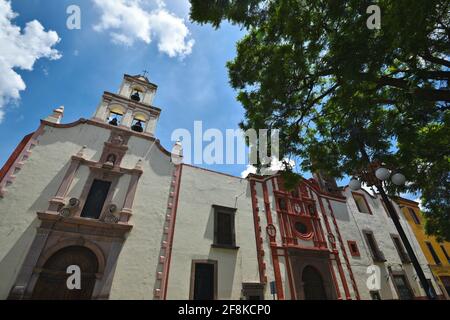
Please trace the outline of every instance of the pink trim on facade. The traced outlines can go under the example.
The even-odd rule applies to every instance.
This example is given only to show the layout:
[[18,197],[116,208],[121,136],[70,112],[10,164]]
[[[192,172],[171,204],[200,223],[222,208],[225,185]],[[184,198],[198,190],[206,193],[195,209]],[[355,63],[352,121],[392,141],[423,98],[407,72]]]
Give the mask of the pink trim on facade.
[[31,133],[31,134],[26,135],[17,146],[13,152],[3,166],[0,171],[0,184],[11,168],[19,157],[19,156],[22,152],[26,146],[33,135],[35,133]]
[[342,300],[342,297],[339,288],[336,276],[333,265],[331,260],[328,261],[330,272],[335,287],[336,295],[337,293],[337,298],[338,300]]
[[266,268],[263,257],[264,256],[264,252],[262,244],[263,244],[263,240],[261,235],[261,231],[258,203],[256,193],[256,184],[254,180],[250,179],[250,186],[253,214],[254,226],[256,245],[257,256],[259,271],[260,283],[267,283]]
[[50,203],[48,210],[51,211],[59,211],[59,207],[64,205],[64,199],[76,173],[80,165],[80,161],[76,159],[72,158],[70,165],[61,183],[55,196],[49,201]]
[[128,220],[129,221],[132,214],[132,209],[137,187],[141,174],[133,174],[130,179],[129,185],[127,191],[124,201],[122,209],[120,213],[120,218],[119,223],[122,224],[128,224]]
[[[314,190],[318,199],[319,205],[321,210],[320,210],[327,230],[328,236],[334,236],[331,229],[321,196]],[[339,262],[339,258],[338,256],[339,254],[336,249],[336,245],[335,242],[330,241],[332,248],[332,254],[334,255],[335,259],[338,269],[339,274],[343,283],[344,289],[346,285],[346,281],[343,277],[342,268]],[[338,299],[342,299],[342,298],[339,287],[337,284],[337,279],[335,271],[332,264],[332,261],[330,261],[330,266],[332,273],[333,280],[335,281],[335,288],[337,295]],[[312,189],[311,192],[313,192]]]
[[154,299],[166,299],[170,269],[171,255],[172,251],[176,220],[176,216],[178,205],[183,164],[175,166],[172,177],[171,186],[167,208],[168,212],[166,216],[167,225],[164,226],[163,235],[163,239],[161,243],[161,250],[164,256],[160,256],[159,264],[162,266],[162,270],[156,274],[157,281],[160,281],[160,288],[155,288],[154,295]]
[[0,176],[0,198],[4,197],[7,191],[6,189],[15,179],[15,174],[16,170],[20,170],[23,166],[25,161],[28,160],[32,152],[32,148],[38,144],[38,138],[44,131],[44,127],[42,124],[38,129],[38,130],[24,137],[22,141],[11,155],[7,162],[5,164],[0,172],[4,176]]
[[[284,300],[284,294],[279,259],[276,248],[276,240],[271,238],[270,249],[271,247],[272,262],[273,266],[276,285],[277,291],[277,296],[279,300]],[[262,184],[266,217],[269,223],[273,224],[271,211],[269,199],[268,189],[265,180]],[[272,181],[273,183],[273,178]]]

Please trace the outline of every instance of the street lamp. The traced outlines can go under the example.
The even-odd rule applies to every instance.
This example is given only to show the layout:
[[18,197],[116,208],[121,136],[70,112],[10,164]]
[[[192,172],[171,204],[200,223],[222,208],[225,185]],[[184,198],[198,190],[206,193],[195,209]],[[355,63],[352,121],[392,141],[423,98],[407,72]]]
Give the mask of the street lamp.
[[[375,186],[381,196],[383,201],[398,232],[413,265],[421,284],[429,299],[435,299],[428,282],[410,243],[404,231],[397,214],[383,187],[383,181],[387,181],[390,177],[392,182],[393,183],[398,186],[403,186],[406,182],[406,177],[402,174],[398,172],[392,175],[390,170],[382,166],[379,162],[376,161],[369,164],[368,168],[362,170],[355,175],[360,177],[359,178],[367,183],[371,186]],[[361,187],[361,181],[355,177],[351,179],[349,186],[351,190],[359,190]]]

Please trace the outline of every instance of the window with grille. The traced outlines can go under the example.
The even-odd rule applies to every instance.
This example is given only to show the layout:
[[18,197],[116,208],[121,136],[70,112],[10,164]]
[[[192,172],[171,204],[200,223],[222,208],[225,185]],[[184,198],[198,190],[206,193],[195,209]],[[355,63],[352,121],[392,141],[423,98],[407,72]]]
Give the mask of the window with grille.
[[441,261],[438,256],[431,243],[430,242],[426,242],[426,244],[431,255],[432,255],[433,259],[437,265],[440,265],[441,263]]
[[395,235],[391,235],[393,241],[396,249],[403,264],[404,263],[409,263],[411,262],[409,257],[399,237]]
[[219,206],[213,206],[214,210],[214,246],[236,248],[235,235],[235,215],[236,209]]
[[440,247],[446,258],[449,263],[450,263],[450,258],[444,246],[445,245],[440,245]]
[[419,217],[418,217],[416,212],[415,211],[415,210],[409,207],[408,206],[408,210],[410,215],[415,223],[416,224],[421,224],[420,221]]
[[414,296],[409,285],[405,276],[406,275],[394,275],[393,277],[393,281],[398,293],[400,301],[401,300],[411,300],[415,297]]
[[364,196],[359,194],[354,193],[353,196],[355,202],[359,212],[364,213],[371,214],[370,208],[369,207],[366,201]]
[[366,231],[364,232],[366,239],[366,241],[373,259],[376,262],[385,262],[386,260],[383,253],[382,252],[379,248],[372,232],[370,231]]

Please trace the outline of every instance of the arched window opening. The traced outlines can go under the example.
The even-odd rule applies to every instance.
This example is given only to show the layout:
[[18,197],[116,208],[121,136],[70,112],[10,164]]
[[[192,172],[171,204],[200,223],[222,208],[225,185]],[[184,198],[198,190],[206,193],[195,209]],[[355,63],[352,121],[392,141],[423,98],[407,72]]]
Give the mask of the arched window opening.
[[124,113],[124,111],[119,107],[115,107],[110,109],[110,112],[108,117],[107,122],[111,125],[117,126],[121,124]]
[[130,97],[131,100],[139,102],[142,100],[143,96],[143,91],[141,89],[137,88],[133,88],[132,91],[132,93]]
[[108,119],[108,123],[111,125],[117,126],[121,123],[123,116],[122,114],[118,114],[118,113],[111,112],[109,117]]

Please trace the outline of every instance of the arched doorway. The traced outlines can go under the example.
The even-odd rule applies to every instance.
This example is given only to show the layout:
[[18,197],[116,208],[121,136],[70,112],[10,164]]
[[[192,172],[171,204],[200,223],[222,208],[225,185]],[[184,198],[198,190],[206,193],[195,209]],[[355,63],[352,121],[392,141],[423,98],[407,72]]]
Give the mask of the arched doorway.
[[[79,246],[71,246],[62,249],[53,254],[45,263],[36,284],[32,295],[32,299],[45,300],[84,300],[91,299],[96,279],[95,275],[98,271],[98,261],[96,256],[92,251],[85,247]],[[81,274],[81,289],[68,290],[66,281],[71,274],[67,274],[67,268],[72,265],[80,266]]]
[[323,281],[321,274],[317,270],[317,269],[311,266],[306,266],[303,271],[302,276],[303,287],[304,293],[304,300],[327,300],[327,297]]

